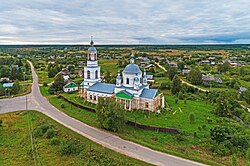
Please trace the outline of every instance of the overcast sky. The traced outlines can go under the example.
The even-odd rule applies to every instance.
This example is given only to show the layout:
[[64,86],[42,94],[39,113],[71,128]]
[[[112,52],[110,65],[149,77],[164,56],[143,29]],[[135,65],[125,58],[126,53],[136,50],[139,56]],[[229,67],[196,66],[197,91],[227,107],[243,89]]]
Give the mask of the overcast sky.
[[0,44],[88,44],[90,36],[94,36],[95,43],[101,44],[173,44],[234,43],[250,43],[250,0],[0,0]]

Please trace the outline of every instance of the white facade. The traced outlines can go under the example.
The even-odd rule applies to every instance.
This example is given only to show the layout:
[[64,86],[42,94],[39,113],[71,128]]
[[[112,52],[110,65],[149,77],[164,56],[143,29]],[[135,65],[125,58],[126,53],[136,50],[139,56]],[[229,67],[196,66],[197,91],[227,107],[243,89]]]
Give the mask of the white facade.
[[84,68],[84,88],[86,89],[93,85],[94,83],[99,82],[101,81],[100,72],[100,66],[98,66],[97,55],[97,51],[95,47],[94,48],[94,43],[92,39],[91,40],[90,45],[91,45],[88,50],[87,60],[87,64]]

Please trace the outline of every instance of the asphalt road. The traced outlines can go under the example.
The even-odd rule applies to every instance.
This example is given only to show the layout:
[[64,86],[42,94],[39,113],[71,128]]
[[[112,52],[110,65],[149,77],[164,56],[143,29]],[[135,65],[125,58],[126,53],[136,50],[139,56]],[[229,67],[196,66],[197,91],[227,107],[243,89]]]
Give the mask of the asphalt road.
[[111,134],[102,130],[92,127],[81,122],[65,114],[57,109],[52,105],[48,102],[46,98],[42,96],[39,89],[38,78],[37,74],[35,73],[33,65],[29,62],[31,66],[33,79],[32,89],[31,93],[25,96],[18,97],[5,99],[0,99],[0,113],[13,112],[13,111],[24,110],[26,109],[26,99],[27,101],[27,108],[30,110],[35,110],[39,111],[63,125],[78,133],[87,138],[103,146],[136,159],[140,160],[156,165],[179,166],[187,166],[204,165],[199,163],[178,157],[160,152],[151,149],[129,141],[124,140],[117,136]]

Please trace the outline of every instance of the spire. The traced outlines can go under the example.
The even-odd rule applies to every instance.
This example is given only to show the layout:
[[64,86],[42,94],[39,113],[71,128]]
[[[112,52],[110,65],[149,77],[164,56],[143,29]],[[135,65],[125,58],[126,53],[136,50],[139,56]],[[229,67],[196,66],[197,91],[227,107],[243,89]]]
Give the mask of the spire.
[[134,64],[134,54],[132,52],[130,62],[132,64]]
[[91,36],[91,38],[90,45],[93,46],[94,46],[93,36]]

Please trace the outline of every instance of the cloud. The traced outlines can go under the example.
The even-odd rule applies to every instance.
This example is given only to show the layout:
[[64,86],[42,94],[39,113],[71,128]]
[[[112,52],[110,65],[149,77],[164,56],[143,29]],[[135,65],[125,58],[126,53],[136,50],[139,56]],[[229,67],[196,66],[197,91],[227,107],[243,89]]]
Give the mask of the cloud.
[[202,0],[204,1],[192,0],[189,1],[181,0],[170,1],[150,0],[138,1],[124,0],[117,1],[113,0],[101,0],[97,1],[79,0],[74,0],[70,1],[66,0],[25,0],[21,1],[17,0],[10,0],[1,2],[0,11],[0,44],[14,43],[19,44],[25,43],[27,44],[66,43],[89,44],[89,37],[93,35],[97,44],[156,44],[215,43],[245,43],[250,41],[250,21],[250,10],[248,10],[250,2],[246,0],[240,0],[236,1],[230,0]]

